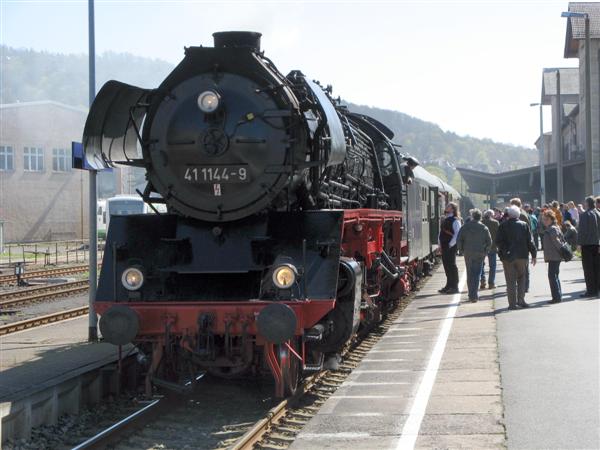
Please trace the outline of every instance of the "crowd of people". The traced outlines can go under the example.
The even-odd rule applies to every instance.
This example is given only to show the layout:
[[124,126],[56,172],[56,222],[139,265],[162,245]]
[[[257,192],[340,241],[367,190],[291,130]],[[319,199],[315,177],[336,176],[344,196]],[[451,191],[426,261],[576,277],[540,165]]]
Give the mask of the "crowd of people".
[[[584,204],[575,205],[572,201],[565,204],[554,201],[541,207],[534,208],[517,198],[510,199],[510,205],[503,210],[496,208],[482,212],[478,209],[471,210],[468,217],[463,222],[456,203],[449,203],[445,210],[445,217],[441,224],[439,239],[443,264],[447,279],[446,286],[439,291],[448,294],[459,293],[459,282],[456,254],[464,255],[467,274],[468,298],[471,302],[478,302],[480,289],[495,288],[497,257],[502,262],[506,281],[509,309],[526,308],[530,306],[525,301],[525,295],[529,288],[529,264],[535,265],[537,261],[537,252],[541,250],[548,265],[548,278],[551,297],[550,303],[562,302],[562,291],[559,275],[561,262],[570,260],[576,250],[580,251],[586,287],[581,297],[600,297],[600,197],[586,197]],[[486,259],[488,268],[486,281]]]

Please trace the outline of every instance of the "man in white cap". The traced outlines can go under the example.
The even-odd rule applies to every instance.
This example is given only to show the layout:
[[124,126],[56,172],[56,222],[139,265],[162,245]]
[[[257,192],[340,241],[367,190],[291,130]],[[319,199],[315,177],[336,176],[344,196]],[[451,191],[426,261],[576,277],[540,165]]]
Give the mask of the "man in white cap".
[[536,261],[537,250],[534,245],[530,229],[526,222],[518,219],[521,213],[521,209],[513,205],[507,209],[508,219],[502,222],[499,227],[496,239],[498,254],[503,264],[507,288],[507,293],[509,304],[509,309],[514,311],[518,307],[526,308],[530,306],[525,301],[526,282],[529,254],[531,254],[532,260],[532,264],[535,265]]

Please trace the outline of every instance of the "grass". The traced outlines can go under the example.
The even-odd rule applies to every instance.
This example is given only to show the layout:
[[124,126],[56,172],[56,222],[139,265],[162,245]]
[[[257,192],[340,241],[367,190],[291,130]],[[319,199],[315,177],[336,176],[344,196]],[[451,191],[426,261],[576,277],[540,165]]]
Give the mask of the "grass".
[[[31,254],[26,251],[24,257],[22,252],[23,251],[20,250],[16,251],[11,251],[10,253],[11,261],[19,261],[23,260],[23,258],[26,260],[34,260],[36,255],[32,254]],[[0,253],[0,258],[3,259],[7,259],[8,261],[9,254],[8,250],[4,252]],[[39,255],[38,254],[38,258],[41,258],[43,261],[43,256]]]

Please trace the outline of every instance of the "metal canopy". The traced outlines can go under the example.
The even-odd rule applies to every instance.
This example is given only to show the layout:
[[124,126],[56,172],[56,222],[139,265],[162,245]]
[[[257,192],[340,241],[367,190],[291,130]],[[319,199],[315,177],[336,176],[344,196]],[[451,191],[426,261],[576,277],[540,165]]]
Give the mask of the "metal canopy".
[[[488,195],[493,197],[518,196],[525,201],[531,202],[540,197],[540,166],[536,166],[516,170],[498,173],[489,173],[461,167],[457,169],[467,184],[470,193]],[[563,171],[565,191],[563,200],[571,200],[582,203],[584,194],[583,180],[584,160],[564,161]],[[550,201],[556,198],[557,192],[556,175],[557,163],[545,164],[546,184],[546,200]]]

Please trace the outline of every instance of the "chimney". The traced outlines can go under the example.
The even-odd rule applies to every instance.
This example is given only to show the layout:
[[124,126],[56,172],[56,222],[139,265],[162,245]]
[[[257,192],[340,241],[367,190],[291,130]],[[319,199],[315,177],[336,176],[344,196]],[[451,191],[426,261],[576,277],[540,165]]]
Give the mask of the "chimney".
[[257,32],[241,31],[228,31],[224,32],[217,32],[213,33],[214,43],[214,48],[250,48],[256,52],[260,52],[260,41],[262,34]]

